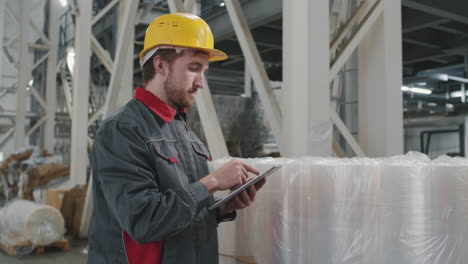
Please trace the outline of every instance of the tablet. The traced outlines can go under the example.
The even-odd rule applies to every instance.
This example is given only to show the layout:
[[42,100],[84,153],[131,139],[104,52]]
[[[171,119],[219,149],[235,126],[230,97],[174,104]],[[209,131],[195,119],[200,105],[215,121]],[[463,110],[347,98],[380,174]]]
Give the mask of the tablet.
[[264,173],[258,176],[247,182],[237,189],[235,190],[225,197],[219,200],[208,208],[208,210],[214,210],[216,209],[223,204],[229,201],[241,192],[246,189],[250,186],[257,183],[258,182],[262,179],[274,173],[279,170],[282,166],[283,165],[276,165],[278,166],[274,166],[268,170]]

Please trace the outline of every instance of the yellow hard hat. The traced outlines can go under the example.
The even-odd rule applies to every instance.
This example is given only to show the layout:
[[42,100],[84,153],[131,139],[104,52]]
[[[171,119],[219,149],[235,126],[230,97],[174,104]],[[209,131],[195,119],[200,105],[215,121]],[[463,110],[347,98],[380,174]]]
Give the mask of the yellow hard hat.
[[[218,61],[227,59],[228,57],[225,53],[214,48],[214,40],[213,35],[209,26],[203,19],[195,15],[187,13],[173,13],[160,16],[151,22],[146,31],[143,50],[139,54],[140,60],[140,64],[144,64],[144,62],[152,56],[145,56],[148,52],[156,48],[192,49],[204,51],[210,56],[209,61]],[[155,53],[151,51],[152,55]]]

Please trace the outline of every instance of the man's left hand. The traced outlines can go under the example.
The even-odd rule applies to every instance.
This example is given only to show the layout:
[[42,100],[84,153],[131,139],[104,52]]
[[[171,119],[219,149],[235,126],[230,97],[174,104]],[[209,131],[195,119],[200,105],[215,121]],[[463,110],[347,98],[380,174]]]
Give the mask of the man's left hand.
[[234,211],[248,207],[255,199],[256,194],[259,189],[261,189],[266,182],[266,178],[264,178],[257,183],[253,185],[252,185],[234,197],[233,199],[226,203],[220,206],[218,210],[218,215],[221,216],[231,213]]

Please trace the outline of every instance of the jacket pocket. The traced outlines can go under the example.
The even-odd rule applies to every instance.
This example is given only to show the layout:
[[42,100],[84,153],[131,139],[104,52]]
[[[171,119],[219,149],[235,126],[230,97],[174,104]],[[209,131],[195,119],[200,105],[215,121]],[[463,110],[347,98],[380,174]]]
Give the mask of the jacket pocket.
[[163,140],[152,141],[152,144],[158,156],[164,159],[168,164],[176,163],[179,161],[178,156],[178,154],[173,144],[176,142],[171,142],[167,140],[163,139]]
[[201,156],[205,158],[206,160],[210,161],[212,160],[208,151],[205,146],[201,142],[197,141],[191,141],[192,146],[195,152],[196,153]]

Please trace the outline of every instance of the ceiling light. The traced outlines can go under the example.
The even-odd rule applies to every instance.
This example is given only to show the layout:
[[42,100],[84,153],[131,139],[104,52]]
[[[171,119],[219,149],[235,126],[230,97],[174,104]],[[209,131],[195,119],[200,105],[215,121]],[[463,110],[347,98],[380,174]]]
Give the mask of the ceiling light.
[[222,1],[219,5],[219,6],[224,7],[225,5],[224,1],[223,3]]
[[401,89],[403,91],[407,91],[415,93],[426,94],[430,94],[433,92],[429,89],[424,88],[412,87],[402,86]]
[[66,7],[68,3],[67,4],[67,0],[59,0],[61,5],[64,7]]
[[66,60],[67,62],[68,67],[71,73],[73,74],[74,70],[75,58],[75,52],[73,48],[70,48],[68,51]]
[[[454,98],[461,97],[462,97],[463,93],[462,91],[455,91],[450,93],[450,97]],[[467,92],[464,94],[468,95],[468,92]]]
[[28,82],[28,86],[33,86],[34,82],[34,80],[32,79]]

